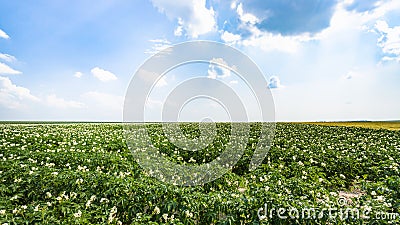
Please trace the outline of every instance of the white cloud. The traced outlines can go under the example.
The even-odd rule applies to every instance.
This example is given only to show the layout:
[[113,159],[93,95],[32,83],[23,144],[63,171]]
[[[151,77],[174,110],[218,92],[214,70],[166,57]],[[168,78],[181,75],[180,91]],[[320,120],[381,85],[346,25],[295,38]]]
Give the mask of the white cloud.
[[254,15],[250,13],[246,13],[243,11],[243,7],[241,2],[237,7],[237,14],[238,14],[241,21],[245,23],[249,23],[249,24],[253,25],[259,22],[259,19]]
[[278,89],[284,87],[281,84],[279,77],[275,76],[271,76],[268,82],[268,87],[271,89]]
[[79,78],[81,78],[83,75],[83,73],[78,71],[79,72],[75,72],[74,77]]
[[317,39],[323,39],[329,36],[336,36],[339,32],[356,31],[367,31],[376,33],[376,22],[383,19],[385,15],[393,11],[400,11],[400,1],[394,0],[389,0],[387,1],[382,1],[378,2],[376,8],[372,10],[360,13],[355,11],[346,11],[346,5],[347,7],[346,1],[340,2],[337,6],[334,14],[331,19],[330,23],[330,27],[322,31],[318,34],[316,36]]
[[16,58],[14,56],[7,54],[0,53],[0,60],[3,60],[7,62],[11,62],[16,61]]
[[159,11],[166,14],[169,19],[178,21],[178,26],[175,30],[174,34],[178,36],[182,35],[183,31],[184,30],[188,36],[195,38],[199,36],[216,30],[215,12],[214,12],[213,8],[206,8],[206,0],[179,0],[175,1],[165,0],[152,0],[153,5],[158,8]]
[[225,31],[224,31],[221,36],[221,38],[224,42],[233,44],[241,40],[241,36],[239,34],[235,34]]
[[[400,1],[395,0],[381,1],[374,10],[363,12],[347,11],[345,6],[348,6],[350,1],[345,0],[338,3],[330,22],[330,26],[318,33],[312,35],[307,33],[289,36],[283,36],[279,34],[270,33],[266,31],[262,31],[254,25],[260,20],[255,16],[244,11],[242,5],[240,4],[236,6],[236,10],[241,22],[240,27],[250,32],[250,36],[238,42],[238,44],[247,47],[256,47],[261,49],[264,51],[279,51],[289,53],[294,53],[298,52],[300,48],[304,46],[303,44],[312,41],[330,40],[333,44],[334,39],[342,38],[339,42],[345,41],[349,32],[353,35],[347,38],[357,38],[357,35],[368,30],[371,23],[375,23],[376,20],[384,17],[387,13],[400,10]],[[391,47],[385,44],[386,50],[392,52],[397,52],[397,45],[391,45]],[[395,26],[391,31],[393,35],[399,37]],[[393,60],[393,58],[385,57],[386,60]]]
[[182,36],[183,32],[183,27],[179,25],[179,26],[176,27],[174,31],[174,35],[180,37],[178,36]]
[[170,47],[172,46],[171,42],[165,39],[155,39],[151,40],[148,40],[153,43],[154,43],[151,49],[147,49],[144,53],[153,55],[158,53],[162,51],[167,52],[163,50],[165,50]]
[[22,101],[26,100],[31,101],[39,101],[39,98],[36,97],[31,94],[29,89],[23,87],[17,86],[11,82],[11,80],[7,77],[0,77],[0,104],[8,108],[17,108],[23,105]]
[[172,44],[171,43],[171,42],[166,39],[152,39],[148,41],[155,43]]
[[117,78],[114,74],[109,71],[102,69],[98,67],[96,67],[91,70],[92,75],[98,79],[103,82],[114,81],[112,80],[117,80]]
[[254,27],[257,31],[252,33],[250,37],[242,41],[241,44],[244,46],[254,47],[258,47],[265,51],[280,51],[288,53],[293,53],[297,52],[303,42],[305,42],[314,39],[307,34],[292,36],[283,36],[280,34],[274,34],[267,32],[263,32]]
[[13,69],[7,65],[3,63],[0,62],[0,74],[13,74],[13,75],[17,74],[21,74],[21,72],[14,69]]
[[85,105],[82,103],[77,101],[67,100],[58,97],[54,94],[53,94],[46,97],[46,102],[49,106],[63,109],[70,108],[83,108]]
[[[255,15],[248,13],[244,12],[243,7],[241,2],[237,7],[236,10],[237,13],[241,22],[242,23],[238,26],[242,28],[249,31],[251,35],[241,41],[237,40],[237,43],[246,47],[256,47],[261,49],[264,51],[280,51],[290,53],[294,53],[298,50],[302,43],[315,39],[307,33],[298,35],[290,36],[283,36],[280,34],[274,34],[266,31],[262,31],[255,25],[260,21]],[[225,38],[235,38],[237,39],[240,38],[227,34]]]
[[376,6],[378,6],[374,9],[370,11],[363,13],[358,14],[363,18],[364,22],[370,21],[374,21],[378,19],[380,19],[389,13],[395,11],[399,11],[400,9],[400,1],[396,0],[388,0],[384,1],[380,1]]
[[222,58],[213,58],[210,62],[208,70],[208,78],[214,79],[219,78],[226,78],[231,76],[231,73],[229,69],[225,67],[228,67],[227,61],[226,63]]
[[182,36],[183,32],[183,22],[182,18],[178,18],[178,26],[176,27],[174,31],[174,35],[180,37],[178,36]]
[[0,38],[8,39],[11,38],[7,35],[8,34],[4,32],[4,31],[0,29]]
[[378,45],[382,50],[382,52],[389,55],[384,57],[383,60],[387,61],[394,60],[400,62],[400,26],[392,27],[394,28],[389,27],[389,26],[386,21],[381,20],[376,22],[375,27],[378,32],[381,35],[378,39]]

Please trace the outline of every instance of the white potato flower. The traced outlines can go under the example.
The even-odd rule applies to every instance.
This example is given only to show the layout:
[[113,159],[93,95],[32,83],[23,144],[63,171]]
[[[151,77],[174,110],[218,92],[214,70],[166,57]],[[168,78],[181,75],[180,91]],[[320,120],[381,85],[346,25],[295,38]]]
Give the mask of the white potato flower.
[[156,206],[153,211],[154,214],[159,214],[160,213],[160,209]]
[[79,218],[81,217],[82,213],[79,209],[78,212],[74,213],[74,217]]
[[190,218],[193,217],[193,213],[188,211],[189,210],[185,210],[185,213],[186,217]]

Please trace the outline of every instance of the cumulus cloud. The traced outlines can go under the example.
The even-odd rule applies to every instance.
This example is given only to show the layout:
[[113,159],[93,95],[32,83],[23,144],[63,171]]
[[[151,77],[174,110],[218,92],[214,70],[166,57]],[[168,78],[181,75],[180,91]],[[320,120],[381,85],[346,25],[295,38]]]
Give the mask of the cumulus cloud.
[[39,98],[31,94],[29,89],[24,87],[17,86],[14,84],[12,82],[8,77],[0,77],[0,104],[8,108],[18,108],[23,105],[23,101],[27,100],[28,101],[39,101]]
[[[307,15],[303,17],[312,20],[316,19],[322,16],[330,19],[329,23],[322,26],[321,24],[315,24],[315,29],[306,29],[307,25],[298,25],[304,32],[294,30],[290,32],[280,31],[274,31],[274,29],[261,26],[263,22],[259,22],[254,24],[241,19],[243,14],[250,14],[256,17],[259,21],[269,21],[271,15],[282,18],[281,24],[287,22],[285,16],[291,9],[287,12],[283,10],[286,6],[279,10],[278,5],[283,4],[290,8],[297,4],[289,4],[283,1],[277,5],[273,0],[268,8],[271,10],[261,10],[266,7],[267,3],[261,3],[258,1],[242,3],[242,8],[238,9],[240,5],[236,6],[237,16],[240,22],[235,32],[241,33],[242,40],[237,43],[240,45],[259,48],[265,51],[279,51],[289,53],[296,53],[307,43],[314,41],[318,41],[329,40],[333,42],[340,38],[347,41],[359,37],[363,32],[370,31],[381,34],[383,38],[379,45],[384,46],[386,52],[396,52],[396,45],[389,45],[386,41],[387,34],[376,29],[375,27],[371,28],[376,21],[380,20],[390,13],[400,10],[400,1],[392,0],[375,2],[373,1],[362,3],[365,7],[371,10],[367,11],[361,10],[361,2],[357,3],[359,9],[350,10],[348,7],[356,2],[356,0],[342,0],[332,5],[329,3],[317,7],[322,7],[323,9],[317,11],[317,15]],[[386,53],[382,60],[395,60],[399,57],[393,57],[393,53]],[[392,34],[390,39],[395,40],[396,31],[396,27],[392,27],[390,31]],[[328,10],[330,14],[320,15],[324,10]],[[314,1],[309,1],[310,5],[318,4]],[[256,4],[260,6],[259,11],[255,8]],[[303,13],[293,15],[293,19]],[[274,10],[284,14],[275,14]],[[297,10],[302,10],[302,6]],[[289,19],[292,17],[286,15]],[[349,31],[352,35],[348,35]],[[284,27],[279,28],[286,29]]]
[[100,67],[96,67],[92,69],[91,70],[92,75],[98,79],[103,82],[114,81],[112,80],[117,80],[116,74],[115,76],[112,72],[99,68]]
[[395,60],[399,62],[400,62],[400,26],[390,27],[389,26],[386,21],[381,20],[376,22],[375,27],[375,28],[380,35],[377,45],[382,49],[382,51],[385,55],[383,59],[384,60],[388,61],[389,60]]
[[243,4],[241,3],[239,3],[236,10],[238,15],[239,15],[240,20],[245,23],[248,23],[253,25],[260,22],[260,21],[256,16],[252,14],[247,12],[245,13],[243,9]]
[[271,89],[278,89],[284,87],[281,84],[279,77],[276,76],[272,76],[272,78],[271,76],[268,82],[268,87]]
[[182,35],[184,30],[189,37],[197,38],[200,34],[201,35],[208,33],[215,30],[216,28],[215,12],[214,12],[213,8],[206,8],[206,0],[180,0],[176,1],[164,0],[152,0],[153,5],[161,12],[166,14],[169,19],[178,21],[178,25],[175,30],[174,34],[178,36]]
[[[236,7],[236,11],[238,18],[240,22],[237,26],[237,29],[243,34],[247,34],[243,37],[238,35],[233,37],[238,40],[235,42],[246,47],[257,47],[265,51],[281,51],[289,53],[295,53],[301,45],[301,43],[309,41],[315,39],[308,33],[296,33],[292,35],[283,35],[282,32],[275,32],[272,30],[265,29],[259,24],[263,22],[263,18],[260,18],[253,14],[245,11],[243,7],[243,3],[239,3]],[[230,35],[227,35],[228,38],[234,36]]]
[[0,38],[8,39],[11,38],[7,35],[8,34],[4,32],[4,31],[0,29]]
[[49,106],[58,108],[62,109],[71,108],[83,108],[85,105],[82,103],[77,101],[67,100],[58,97],[54,94],[50,95],[49,94],[46,98],[46,102]]
[[235,34],[225,31],[224,31],[221,36],[221,38],[225,43],[234,44],[241,40],[241,36],[239,34]]
[[13,75],[17,74],[21,74],[21,72],[14,69],[5,64],[0,62],[0,74],[9,74]]
[[13,56],[8,54],[0,53],[0,60],[2,60],[7,62],[11,62],[16,61],[16,58]]
[[260,0],[256,1],[244,1],[238,5],[237,10],[240,18],[255,25],[261,30],[274,33],[278,33],[284,35],[296,35],[304,33],[315,33],[329,27],[329,23],[335,9],[336,1],[304,0],[289,1],[275,0],[264,1]]
[[208,78],[214,79],[219,78],[226,78],[231,76],[231,73],[229,69],[225,67],[228,67],[227,61],[226,63],[222,58],[213,58],[210,62],[208,70]]
[[74,77],[79,78],[81,78],[83,75],[83,73],[78,71],[79,72],[75,72]]

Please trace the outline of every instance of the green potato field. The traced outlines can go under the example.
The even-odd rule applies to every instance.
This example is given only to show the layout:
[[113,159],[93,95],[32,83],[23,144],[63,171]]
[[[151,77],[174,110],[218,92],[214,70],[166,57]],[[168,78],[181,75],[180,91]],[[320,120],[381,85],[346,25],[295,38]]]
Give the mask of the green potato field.
[[[58,124],[2,123],[0,135],[0,224],[400,224],[400,131],[351,127],[322,126],[309,124],[277,123],[273,143],[261,166],[250,172],[248,167],[260,133],[260,123],[251,123],[251,131],[245,152],[237,164],[225,175],[207,184],[190,187],[176,186],[162,182],[145,173],[127,147],[122,126],[116,123],[62,123]],[[196,152],[184,151],[171,144],[163,132],[161,124],[146,124],[154,146],[171,161],[182,164],[201,164],[216,159],[229,141],[230,125],[226,123],[217,123],[217,134],[212,144]],[[181,125],[186,137],[196,137],[200,134],[197,124],[186,123]],[[304,209],[315,209],[315,215],[305,215]],[[345,208],[360,214],[344,215]]]

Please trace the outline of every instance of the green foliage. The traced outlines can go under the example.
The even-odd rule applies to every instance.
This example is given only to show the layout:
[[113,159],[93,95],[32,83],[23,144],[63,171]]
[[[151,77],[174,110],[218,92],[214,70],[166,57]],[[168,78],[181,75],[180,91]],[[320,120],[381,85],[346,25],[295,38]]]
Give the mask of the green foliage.
[[[311,224],[316,222],[309,219],[282,219],[275,217],[260,221],[256,212],[266,204],[271,208],[309,207],[320,208],[336,205],[341,192],[357,192],[357,197],[351,199],[351,207],[372,207],[371,219],[377,211],[400,213],[400,176],[399,171],[400,151],[400,132],[349,127],[334,127],[299,124],[277,124],[275,139],[263,164],[251,173],[248,167],[260,133],[260,123],[252,123],[247,148],[242,158],[231,171],[215,181],[197,187],[182,187],[165,184],[144,174],[126,146],[121,125],[117,124],[2,124],[0,134],[0,224],[171,224]],[[213,160],[224,150],[230,138],[230,124],[220,123],[217,127],[217,136],[212,144],[203,150],[195,152],[182,150],[169,143],[160,124],[147,124],[154,145],[172,161],[179,163],[195,163],[199,164]],[[180,125],[187,137],[199,137],[198,125],[188,123]],[[340,221],[328,221],[325,217],[316,223],[324,224],[329,223],[352,224],[369,223],[375,221],[362,219]],[[382,223],[400,223],[399,218],[392,221],[378,221]]]

